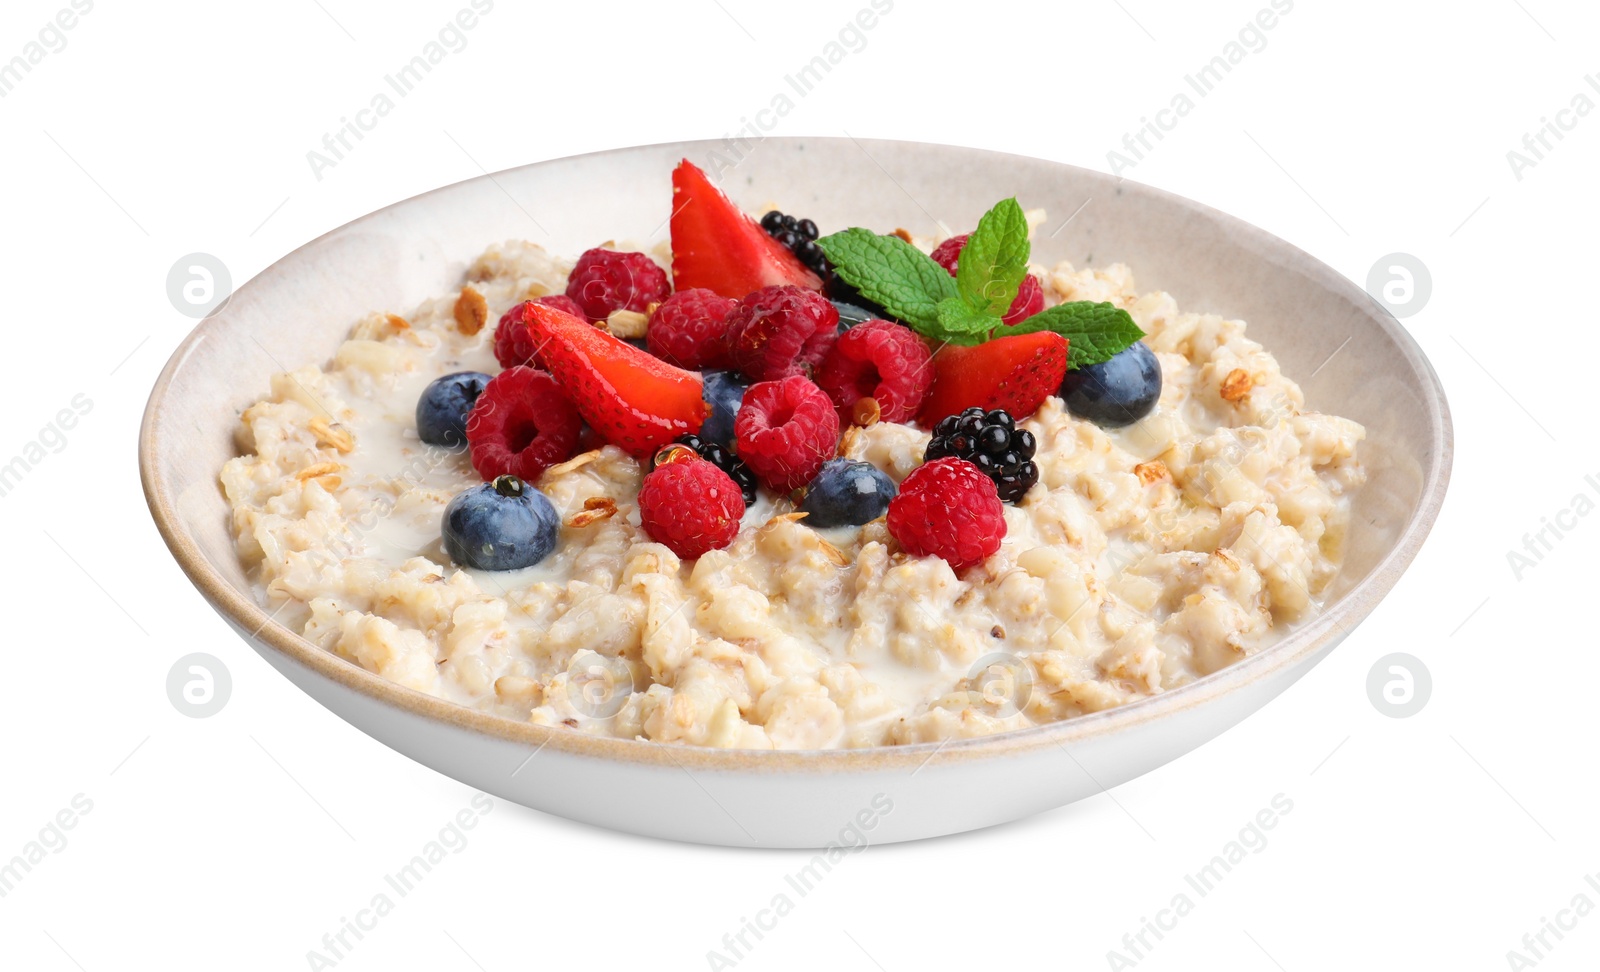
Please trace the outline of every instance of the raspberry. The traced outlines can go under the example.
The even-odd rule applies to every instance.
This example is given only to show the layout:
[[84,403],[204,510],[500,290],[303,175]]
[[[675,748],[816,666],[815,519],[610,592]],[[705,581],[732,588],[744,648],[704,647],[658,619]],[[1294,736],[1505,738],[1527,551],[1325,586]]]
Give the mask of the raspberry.
[[659,305],[650,317],[647,334],[647,347],[652,354],[680,367],[688,369],[725,369],[732,366],[728,356],[726,320],[738,302],[703,288],[691,288],[674,293]]
[[664,301],[672,290],[666,272],[645,254],[596,248],[584,252],[578,259],[568,279],[565,294],[579,305],[589,320],[597,322],[606,320],[612,312],[622,309],[644,313],[649,304]]
[[763,484],[776,491],[789,491],[806,485],[836,452],[840,431],[838,415],[832,403],[824,392],[804,376],[795,375],[780,380],[757,383],[747,389],[734,425],[739,457],[749,466]]
[[562,293],[539,298],[515,306],[500,319],[494,334],[494,355],[504,369],[526,364],[542,370],[545,366],[538,352],[538,347],[528,330],[526,304],[531,303],[546,305],[581,319],[586,319],[585,312],[572,300]]
[[487,481],[507,473],[535,483],[546,468],[573,456],[582,428],[581,416],[549,373],[519,365],[497,374],[480,393],[465,424],[473,467]]
[[647,535],[666,546],[682,559],[697,558],[708,551],[727,547],[737,535],[745,507],[739,486],[724,472],[710,462],[696,457],[686,449],[681,449],[689,455],[676,457],[658,466],[644,477],[638,495],[641,524]]
[[817,383],[840,409],[847,409],[863,398],[875,398],[882,421],[905,422],[917,413],[931,387],[934,375],[930,352],[924,341],[908,328],[884,320],[871,320],[853,327],[838,338],[835,346],[816,373]]
[[[1023,277],[1016,297],[1002,319],[1005,324],[1015,324],[1044,310],[1044,300],[1042,287],[1038,279],[1030,273]],[[965,245],[970,234],[962,234],[945,240],[931,254],[932,259],[946,269],[952,276],[956,275],[959,255]]]
[[887,529],[907,552],[920,556],[940,556],[956,571],[980,563],[997,551],[1007,531],[1002,506],[993,481],[971,462],[953,457],[936,459],[917,468],[900,484],[899,492],[888,506]]
[[801,374],[820,363],[837,337],[838,311],[827,299],[815,291],[795,286],[768,286],[747,294],[727,317],[727,333],[732,363],[754,382],[770,381]]

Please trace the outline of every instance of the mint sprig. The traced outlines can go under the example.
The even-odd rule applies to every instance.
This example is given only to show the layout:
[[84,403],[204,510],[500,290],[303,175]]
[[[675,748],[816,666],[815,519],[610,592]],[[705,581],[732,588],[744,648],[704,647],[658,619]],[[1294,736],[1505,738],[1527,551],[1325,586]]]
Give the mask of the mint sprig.
[[865,228],[855,227],[818,239],[818,244],[841,277],[868,299],[884,307],[888,312],[921,332],[938,327],[936,307],[941,300],[957,296],[957,285],[948,273],[928,256],[898,237],[879,235]]
[[983,215],[961,251],[955,276],[904,240],[855,227],[817,240],[838,275],[868,299],[936,345],[973,346],[996,337],[1027,334],[1047,330],[1061,335],[1069,341],[1069,368],[1076,369],[1104,362],[1145,336],[1126,311],[1109,303],[1071,302],[1056,305],[1013,326],[1005,326],[1001,318],[1011,306],[1026,275],[1031,248],[1025,215],[1015,198],[1007,198]]
[[1108,360],[1143,337],[1144,333],[1125,310],[1107,302],[1078,301],[1059,304],[1028,318],[1006,330],[1006,334],[1023,334],[1046,330],[1060,334],[1069,340],[1068,368],[1074,370]]
[[956,281],[960,294],[973,309],[998,319],[1004,315],[1015,298],[1026,272],[1031,248],[1025,215],[1014,197],[1002,201],[985,213],[963,247],[958,262]]

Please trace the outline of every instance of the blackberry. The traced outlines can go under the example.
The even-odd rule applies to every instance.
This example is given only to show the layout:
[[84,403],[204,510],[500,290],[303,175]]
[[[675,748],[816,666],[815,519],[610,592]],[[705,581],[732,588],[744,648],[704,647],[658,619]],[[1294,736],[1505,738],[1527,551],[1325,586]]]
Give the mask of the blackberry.
[[[753,504],[757,497],[757,480],[752,470],[732,452],[718,443],[703,439],[695,433],[686,433],[673,441],[694,450],[699,456],[717,467],[729,476],[740,487],[746,506]],[[651,469],[656,469],[656,462],[652,456]]]
[[925,453],[924,462],[947,457],[959,458],[972,462],[995,483],[1002,501],[1016,505],[1038,480],[1038,469],[1033,459],[1037,444],[1032,432],[1017,427],[1011,415],[1001,408],[986,412],[976,406],[939,421]]
[[866,299],[853,287],[835,273],[834,268],[816,242],[820,231],[811,219],[800,219],[773,209],[762,217],[760,224],[767,233],[788,249],[807,267],[817,273],[824,283],[824,295],[835,301],[845,302],[867,311],[871,318],[891,319],[884,308]]

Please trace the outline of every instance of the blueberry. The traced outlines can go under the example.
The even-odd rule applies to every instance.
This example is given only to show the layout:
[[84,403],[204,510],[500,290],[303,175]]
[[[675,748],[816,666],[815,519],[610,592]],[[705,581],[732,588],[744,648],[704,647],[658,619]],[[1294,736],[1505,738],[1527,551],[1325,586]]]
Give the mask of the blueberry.
[[1147,415],[1160,397],[1162,382],[1160,364],[1148,346],[1142,342],[1137,342],[1107,361],[1068,372],[1061,387],[1061,395],[1071,414],[1104,427],[1115,428],[1130,425]]
[[734,422],[747,386],[740,381],[734,373],[723,371],[708,371],[703,376],[703,397],[712,408],[699,433],[701,438],[728,447],[734,439]]
[[522,569],[539,563],[555,549],[561,524],[559,516],[549,499],[514,475],[505,475],[457,494],[447,506],[442,523],[443,544],[451,559],[459,566],[495,571]]
[[415,416],[418,435],[424,443],[455,448],[466,445],[466,423],[468,415],[477,399],[490,379],[489,375],[478,372],[458,372],[436,379],[427,386],[417,403]]
[[798,509],[809,514],[805,521],[809,526],[828,527],[864,524],[886,513],[890,501],[898,491],[893,482],[885,473],[866,462],[836,458],[828,461],[807,488],[807,492]]
[[844,300],[833,300],[832,303],[839,313],[839,332],[842,333],[852,327],[865,321],[880,318],[881,314],[870,309]]

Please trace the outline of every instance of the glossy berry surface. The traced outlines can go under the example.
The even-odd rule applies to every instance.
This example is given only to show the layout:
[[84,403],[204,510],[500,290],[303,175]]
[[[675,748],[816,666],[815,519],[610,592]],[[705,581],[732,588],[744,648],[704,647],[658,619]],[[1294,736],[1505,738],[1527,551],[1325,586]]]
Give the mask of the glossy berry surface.
[[736,538],[745,508],[738,486],[721,470],[711,463],[695,457],[676,459],[658,466],[643,478],[638,496],[641,526],[651,539],[666,546],[682,559],[694,559],[709,551],[724,548]]
[[810,484],[798,509],[808,514],[805,524],[817,527],[859,526],[885,514],[898,489],[888,475],[868,462],[836,458],[827,461]]
[[674,293],[654,309],[648,322],[647,347],[652,354],[683,369],[728,368],[727,318],[738,302],[703,288],[692,288]]
[[572,457],[584,424],[577,410],[550,373],[520,365],[495,375],[479,396],[465,424],[473,467],[487,481],[508,473],[534,483],[547,467]]
[[797,375],[780,380],[754,384],[747,390],[735,423],[736,442],[740,456],[764,485],[781,493],[805,486],[836,453],[840,432],[837,410],[827,395],[807,378]]
[[1039,474],[1033,458],[1038,444],[1029,430],[1017,428],[1011,414],[1001,409],[987,411],[974,407],[941,420],[935,429],[924,456],[925,461],[948,457],[960,458],[972,463],[995,483],[998,495],[1003,502],[1015,504],[1037,483]]
[[815,291],[793,286],[763,287],[743,297],[727,319],[729,349],[733,364],[753,381],[769,381],[806,373],[822,361],[837,338],[838,312],[830,302]]
[[543,369],[545,365],[539,353],[539,347],[529,331],[527,304],[533,303],[551,307],[581,319],[586,317],[584,311],[572,300],[562,293],[543,297],[517,305],[502,316],[495,330],[493,348],[496,359],[504,369],[522,365]]
[[544,495],[514,475],[505,475],[456,495],[447,506],[442,520],[441,535],[445,550],[458,566],[491,571],[515,570],[532,566],[544,560],[557,546],[561,523],[557,511]]
[[626,310],[644,313],[650,304],[664,301],[672,290],[667,273],[646,254],[593,248],[580,255],[568,279],[566,293],[584,312],[591,321],[604,321],[616,310]]
[[866,321],[840,335],[816,373],[816,381],[840,409],[851,409],[859,399],[873,398],[877,403],[881,420],[888,422],[906,422],[917,414],[932,385],[934,372],[928,347],[921,337],[907,327],[884,320]]
[[747,386],[734,371],[708,371],[703,373],[703,398],[711,410],[699,432],[700,438],[728,447],[734,440],[734,422],[742,402]]
[[[758,483],[755,475],[746,464],[724,446],[716,442],[707,440],[691,432],[680,437],[674,441],[691,449],[701,458],[715,466],[729,476],[739,488],[746,505],[754,503],[757,496]],[[656,469],[659,452],[651,460],[651,469]]]
[[891,501],[887,515],[887,530],[906,551],[917,556],[938,556],[957,571],[980,563],[998,550],[1006,532],[1003,506],[990,479],[969,462],[949,456],[929,462],[912,471],[901,484],[899,494]]
[[1137,341],[1105,362],[1067,372],[1062,384],[1060,394],[1070,413],[1103,427],[1114,428],[1130,425],[1150,413],[1161,395],[1162,375],[1159,361],[1145,342]]
[[440,377],[429,384],[418,400],[415,413],[418,435],[425,444],[457,448],[467,445],[466,425],[468,416],[477,400],[490,380],[490,376],[480,372],[460,372]]

